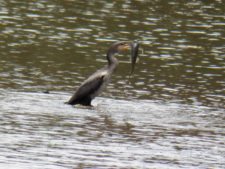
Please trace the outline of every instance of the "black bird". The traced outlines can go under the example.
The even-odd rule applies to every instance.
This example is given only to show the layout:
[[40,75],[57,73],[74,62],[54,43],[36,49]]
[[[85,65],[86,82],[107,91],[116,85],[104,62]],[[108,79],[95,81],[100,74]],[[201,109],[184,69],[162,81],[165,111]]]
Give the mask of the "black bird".
[[112,45],[108,50],[106,57],[108,62],[108,65],[107,65],[101,69],[100,69],[93,74],[87,79],[83,82],[74,94],[67,103],[68,104],[73,105],[80,104],[86,106],[91,106],[91,102],[104,88],[108,83],[110,79],[112,74],[119,63],[115,56],[115,54],[121,53],[125,51],[131,50],[131,63],[132,61],[131,73],[133,73],[134,67],[138,53],[139,44],[137,42],[123,41],[121,42],[117,42],[113,44]]

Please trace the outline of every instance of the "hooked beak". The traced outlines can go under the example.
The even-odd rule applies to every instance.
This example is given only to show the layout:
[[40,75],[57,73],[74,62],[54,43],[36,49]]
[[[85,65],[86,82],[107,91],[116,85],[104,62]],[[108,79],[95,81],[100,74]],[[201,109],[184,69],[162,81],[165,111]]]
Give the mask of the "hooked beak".
[[139,43],[138,42],[134,42],[132,43],[131,44],[131,75],[134,71],[135,66],[137,59],[138,55]]

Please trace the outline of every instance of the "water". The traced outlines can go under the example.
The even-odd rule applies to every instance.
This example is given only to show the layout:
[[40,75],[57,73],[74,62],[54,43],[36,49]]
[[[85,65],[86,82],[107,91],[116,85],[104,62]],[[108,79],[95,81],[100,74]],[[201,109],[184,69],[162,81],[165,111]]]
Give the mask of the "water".
[[[0,152],[0,168],[63,168],[191,168],[224,168],[225,148],[224,141],[225,65],[225,48],[224,44],[225,8],[222,1],[166,1],[160,0],[150,1],[122,1],[118,2],[102,1],[79,2],[71,0],[63,1],[11,1],[1,0],[0,7],[0,106],[1,114],[0,131],[1,135]],[[143,52],[132,77],[129,77],[130,67],[128,55],[119,56],[120,64],[108,88],[94,102],[95,107],[91,109],[75,108],[64,104],[83,80],[94,71],[106,64],[105,57],[106,50],[116,40],[136,40],[140,41]],[[50,94],[44,94],[43,91],[50,91]]]
[[145,100],[140,101],[138,100],[130,101],[99,98],[94,101],[95,108],[91,109],[74,108],[61,102],[69,97],[63,93],[46,94],[36,93],[12,92],[6,92],[7,97],[2,97],[0,105],[4,113],[1,114],[1,148],[0,159],[2,168],[43,168],[153,168],[206,168],[210,167],[219,168],[224,168],[225,147],[224,126],[223,122],[225,118],[224,111],[212,109],[205,107],[193,107],[186,105],[156,102]]

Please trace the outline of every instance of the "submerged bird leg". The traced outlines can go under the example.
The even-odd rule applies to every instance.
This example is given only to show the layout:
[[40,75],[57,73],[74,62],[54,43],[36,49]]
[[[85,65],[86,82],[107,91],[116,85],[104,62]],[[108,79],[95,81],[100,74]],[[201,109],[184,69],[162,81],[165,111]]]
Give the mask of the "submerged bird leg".
[[[77,103],[76,108],[83,109],[87,109],[94,110],[96,108],[92,105],[86,106],[87,105],[78,104]],[[74,106],[75,106],[75,105],[74,104]]]

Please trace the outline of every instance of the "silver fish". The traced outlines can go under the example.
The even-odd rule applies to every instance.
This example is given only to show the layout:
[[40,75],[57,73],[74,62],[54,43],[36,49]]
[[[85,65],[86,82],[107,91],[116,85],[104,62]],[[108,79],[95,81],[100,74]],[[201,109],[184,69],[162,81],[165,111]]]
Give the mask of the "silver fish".
[[134,71],[135,65],[137,60],[139,48],[139,43],[138,42],[134,42],[133,44],[132,42],[131,53],[131,75]]

